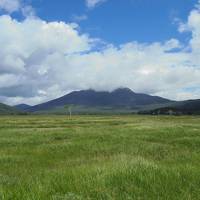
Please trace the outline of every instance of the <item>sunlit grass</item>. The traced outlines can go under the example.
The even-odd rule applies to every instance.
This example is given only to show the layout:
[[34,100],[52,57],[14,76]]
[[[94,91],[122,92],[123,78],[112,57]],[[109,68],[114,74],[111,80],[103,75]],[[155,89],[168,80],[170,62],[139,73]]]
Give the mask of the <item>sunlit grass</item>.
[[165,199],[174,199],[187,200],[200,199],[200,118],[190,116],[180,117],[126,116],[74,116],[71,120],[66,116],[23,116],[19,117],[15,116],[11,117],[0,117],[0,200],[68,200],[91,199],[110,200],[114,199],[118,200],[127,199]]

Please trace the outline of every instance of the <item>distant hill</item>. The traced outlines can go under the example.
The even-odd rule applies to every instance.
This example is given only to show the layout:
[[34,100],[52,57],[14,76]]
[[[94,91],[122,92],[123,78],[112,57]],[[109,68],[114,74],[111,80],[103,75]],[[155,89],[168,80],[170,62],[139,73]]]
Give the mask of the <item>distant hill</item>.
[[31,107],[30,105],[24,104],[21,104],[13,106],[17,109],[21,111],[25,111]]
[[193,100],[183,101],[170,104],[172,105],[165,106],[158,108],[150,110],[147,110],[139,111],[139,114],[152,114],[156,115],[161,114],[178,115],[199,115],[200,113],[200,99],[196,99],[198,100]]
[[65,105],[73,104],[75,106],[96,107],[122,108],[137,109],[138,107],[145,106],[160,104],[164,104],[172,102],[170,100],[156,96],[151,96],[151,95],[135,93],[131,90],[127,88],[120,88],[111,92],[101,91],[88,90],[76,91],[70,93],[64,96],[48,102],[27,108],[26,111],[35,112],[40,111],[51,110],[58,107],[62,107]]
[[0,115],[5,115],[18,114],[23,113],[21,112],[17,109],[13,107],[0,103]]

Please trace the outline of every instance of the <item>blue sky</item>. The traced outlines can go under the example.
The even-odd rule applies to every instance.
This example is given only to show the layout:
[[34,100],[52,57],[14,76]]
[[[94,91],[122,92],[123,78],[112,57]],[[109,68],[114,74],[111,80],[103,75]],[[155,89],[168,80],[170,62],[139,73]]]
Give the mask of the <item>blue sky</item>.
[[[176,18],[181,20],[186,21],[189,13],[192,9],[197,1],[195,0],[122,0],[109,0],[93,8],[88,8],[84,0],[59,0],[55,1],[43,0],[32,0],[32,4],[38,17],[47,21],[53,21],[78,22],[82,32],[86,32],[93,37],[101,38],[105,41],[118,45],[127,42],[133,41],[144,42],[165,41],[171,38],[178,38],[183,41],[187,40],[186,34],[181,35],[177,30],[177,24],[175,21]],[[87,16],[87,19],[81,20],[80,21],[76,20],[76,16]],[[19,18],[19,13],[12,16]]]
[[87,89],[106,90],[110,91],[119,87],[128,87],[135,91],[177,100],[194,99],[200,98],[200,0],[59,0],[55,1],[47,0],[0,0],[0,73],[0,101],[9,104],[27,103],[32,105],[50,100],[75,90]]

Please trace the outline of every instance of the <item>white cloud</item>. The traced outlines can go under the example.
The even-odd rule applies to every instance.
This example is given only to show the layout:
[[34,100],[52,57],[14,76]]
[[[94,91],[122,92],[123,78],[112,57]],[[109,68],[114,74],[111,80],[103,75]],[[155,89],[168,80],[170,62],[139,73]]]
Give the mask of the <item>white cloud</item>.
[[3,11],[8,13],[10,14],[14,12],[20,12],[23,16],[27,17],[31,17],[35,16],[35,11],[31,5],[27,5],[23,0],[0,0],[0,11],[3,10]]
[[88,8],[93,8],[99,4],[104,2],[108,0],[86,0],[86,4]]
[[23,16],[28,17],[36,17],[35,11],[33,7],[29,5],[25,5],[21,7],[21,12]]
[[35,18],[28,18],[24,21],[20,22],[6,15],[0,17],[0,61],[0,100],[10,104],[23,103],[35,104],[55,98],[74,90],[93,88],[97,90],[112,90],[118,87],[128,87],[137,92],[143,92],[155,95],[159,95],[173,99],[200,98],[200,31],[199,26],[200,14],[197,8],[190,12],[187,23],[180,25],[186,27],[181,31],[190,31],[192,34],[189,44],[185,46],[176,39],[172,39],[163,43],[157,42],[146,44],[142,44],[134,41],[117,47],[113,45],[109,44],[99,51],[94,51],[93,47],[98,45],[98,40],[92,39],[86,34],[79,33],[77,24],[69,24],[62,22],[48,22]]
[[19,0],[0,0],[0,9],[5,10],[7,12],[11,13],[15,11],[18,11],[20,9],[21,1]]
[[88,19],[88,16],[84,14],[82,15],[73,15],[72,18],[73,21],[78,22],[83,21]]

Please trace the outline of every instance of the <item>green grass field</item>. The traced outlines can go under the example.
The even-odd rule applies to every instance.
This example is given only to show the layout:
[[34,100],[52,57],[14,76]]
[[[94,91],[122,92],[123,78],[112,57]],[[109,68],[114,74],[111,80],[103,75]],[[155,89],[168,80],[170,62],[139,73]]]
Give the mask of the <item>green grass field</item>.
[[141,200],[193,200],[200,199],[200,117],[184,116],[186,117],[169,117],[163,116],[159,117],[147,116],[74,116],[72,120],[65,116],[8,116],[6,117],[0,117],[0,200],[96,200],[130,200],[134,199]]

